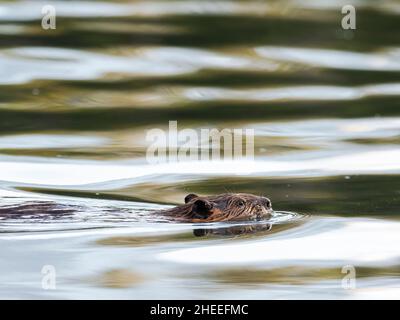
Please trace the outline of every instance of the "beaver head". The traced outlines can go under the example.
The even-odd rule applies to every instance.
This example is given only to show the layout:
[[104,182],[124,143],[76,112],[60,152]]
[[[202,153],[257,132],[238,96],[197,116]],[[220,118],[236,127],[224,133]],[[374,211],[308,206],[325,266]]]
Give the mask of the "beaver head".
[[268,198],[265,197],[242,193],[228,193],[214,196],[199,196],[195,194],[190,194],[185,197],[185,204],[172,209],[168,210],[173,216],[189,219],[194,222],[240,220],[244,220],[269,218],[273,212],[271,202]]

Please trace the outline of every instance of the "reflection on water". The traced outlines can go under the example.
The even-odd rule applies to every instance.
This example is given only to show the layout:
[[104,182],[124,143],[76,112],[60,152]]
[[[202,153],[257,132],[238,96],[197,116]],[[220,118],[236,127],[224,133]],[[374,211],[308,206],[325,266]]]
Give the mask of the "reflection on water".
[[255,49],[258,54],[267,58],[299,63],[327,68],[358,70],[368,70],[387,71],[398,72],[400,67],[399,56],[400,58],[400,52],[398,49],[385,53],[379,53],[375,54],[371,53],[365,53],[347,52],[335,50],[325,50],[285,47],[287,48],[271,47],[260,47]]
[[[343,275],[340,268],[309,268],[302,266],[295,266],[291,267],[286,267],[267,269],[223,269],[210,276],[214,279],[214,281],[232,284],[233,285],[246,285],[250,286],[270,284],[304,285],[311,282],[328,281],[335,282],[333,281],[341,282]],[[398,265],[384,268],[361,267],[357,267],[357,276],[360,278],[364,278],[380,276],[394,277],[398,276],[400,270]]]
[[140,275],[136,274],[129,270],[119,269],[113,269],[108,271],[107,271],[98,277],[93,279],[92,280],[94,284],[102,287],[115,288],[125,288],[132,287],[139,284],[143,281],[142,277]]
[[[399,243],[400,108],[400,40],[398,36],[400,7],[398,1],[352,1],[357,9],[357,30],[341,30],[341,7],[347,1],[228,1],[45,1],[57,7],[57,30],[42,30],[40,25],[42,1],[0,2],[0,190],[0,238],[2,249],[0,298],[210,298],[210,291],[213,298],[399,298]],[[172,162],[150,166],[146,161],[146,129],[167,128],[169,120],[177,120],[179,128],[250,128],[255,130],[255,161]],[[257,193],[271,198],[276,211],[272,220],[256,222],[195,224],[173,222],[152,214],[155,210],[180,203],[187,193],[214,194],[228,192]],[[57,272],[57,290],[42,290],[41,270],[44,265],[53,265]],[[357,274],[357,289],[347,290],[342,287],[344,265],[355,266]]]

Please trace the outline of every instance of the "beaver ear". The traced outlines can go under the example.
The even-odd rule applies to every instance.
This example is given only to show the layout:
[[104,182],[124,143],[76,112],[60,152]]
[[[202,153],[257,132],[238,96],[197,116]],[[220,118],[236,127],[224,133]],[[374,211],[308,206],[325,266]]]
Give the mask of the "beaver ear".
[[203,199],[199,199],[194,202],[192,211],[196,216],[200,218],[204,218],[208,217],[211,212],[212,208],[213,210],[213,205],[210,201]]
[[198,197],[198,195],[194,194],[188,194],[185,198],[184,200],[186,204],[187,203],[191,201],[191,200]]

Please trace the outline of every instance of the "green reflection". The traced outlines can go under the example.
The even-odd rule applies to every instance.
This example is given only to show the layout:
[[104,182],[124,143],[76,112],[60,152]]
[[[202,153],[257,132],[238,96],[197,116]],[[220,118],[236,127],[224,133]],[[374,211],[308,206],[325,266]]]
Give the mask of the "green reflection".
[[[247,285],[276,284],[303,285],[314,282],[325,281],[337,281],[339,286],[346,273],[342,273],[342,268],[323,268],[295,266],[284,267],[269,269],[245,269],[233,268],[223,269],[216,272],[210,272],[207,276],[217,282],[234,285]],[[354,266],[356,278],[381,277],[400,277],[400,266],[395,265],[388,267],[370,267]]]

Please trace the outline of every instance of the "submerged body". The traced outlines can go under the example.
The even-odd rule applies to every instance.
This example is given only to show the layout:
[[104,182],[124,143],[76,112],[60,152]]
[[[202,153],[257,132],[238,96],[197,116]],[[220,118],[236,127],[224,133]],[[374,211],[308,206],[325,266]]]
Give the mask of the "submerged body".
[[190,194],[185,197],[185,204],[170,209],[159,211],[157,213],[181,220],[196,222],[236,221],[239,220],[258,220],[270,218],[273,212],[271,202],[268,198],[244,193],[228,193],[212,196],[206,196],[202,197],[195,194]]

